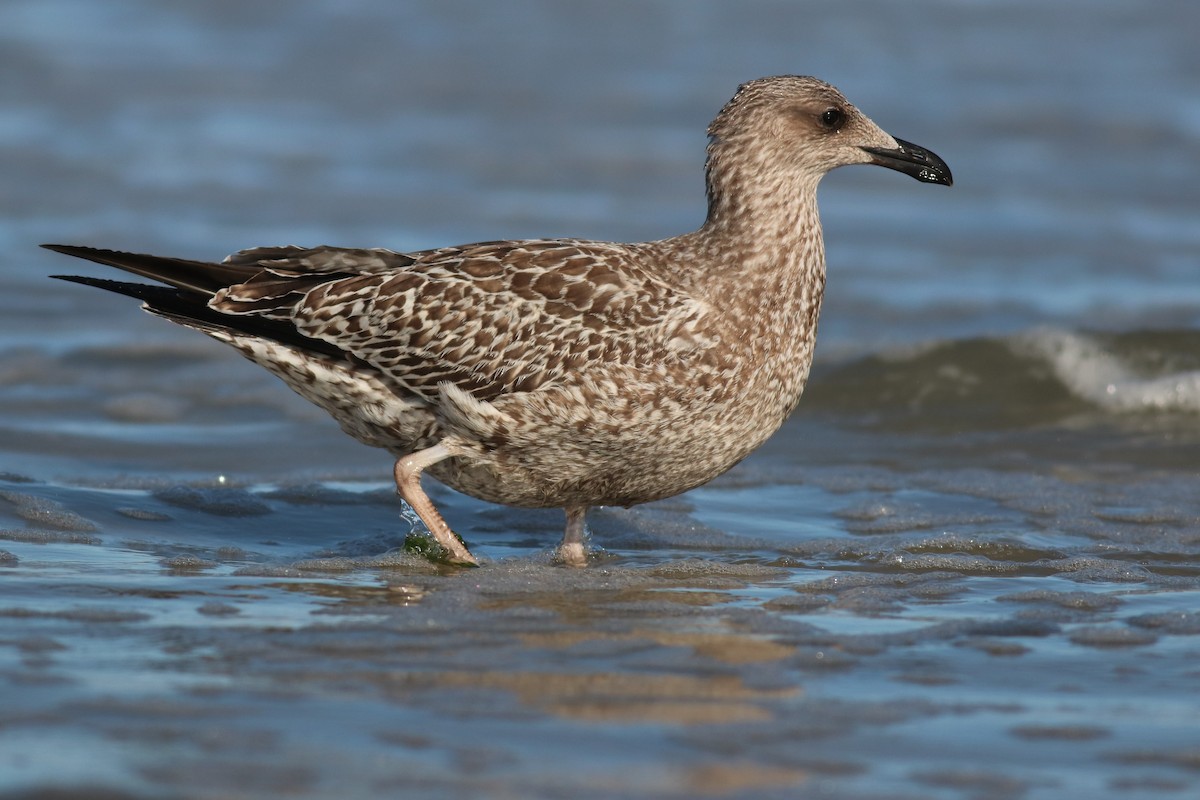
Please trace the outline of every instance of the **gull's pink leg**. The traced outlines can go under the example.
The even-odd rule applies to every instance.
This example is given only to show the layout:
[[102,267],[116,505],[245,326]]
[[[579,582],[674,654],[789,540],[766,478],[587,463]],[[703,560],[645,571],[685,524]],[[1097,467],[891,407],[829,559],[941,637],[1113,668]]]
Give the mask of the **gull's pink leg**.
[[433,503],[420,486],[420,475],[424,469],[454,454],[441,444],[429,448],[409,454],[397,460],[394,470],[397,491],[401,498],[410,505],[437,541],[448,552],[450,562],[477,566],[478,562],[449,527]]
[[585,545],[586,530],[585,525],[586,506],[567,506],[566,511],[567,523],[562,541],[557,551],[557,558],[569,566],[585,566],[587,561]]

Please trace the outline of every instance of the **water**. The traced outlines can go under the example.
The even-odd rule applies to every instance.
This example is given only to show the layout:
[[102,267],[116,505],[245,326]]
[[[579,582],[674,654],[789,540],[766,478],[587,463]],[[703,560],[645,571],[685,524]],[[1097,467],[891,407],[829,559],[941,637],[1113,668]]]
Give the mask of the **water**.
[[[1184,3],[706,3],[291,3],[8,0],[0,9],[1,106],[0,291],[0,797],[47,797],[54,789],[119,797],[548,797],[1121,798],[1194,796],[1200,786],[1200,720],[1195,667],[1200,650],[1199,230],[1200,58],[1193,43],[1200,12]],[[387,484],[389,459],[345,438],[326,417],[217,344],[139,313],[124,300],[44,277],[81,268],[35,246],[54,240],[211,259],[247,245],[294,242],[420,248],[478,239],[564,235],[641,241],[693,228],[702,217],[703,127],[741,80],[788,71],[827,77],[888,131],[931,148],[949,161],[958,183],[944,191],[878,169],[839,170],[821,188],[831,275],[814,378],[797,414],[764,448],[726,476],[679,499],[591,517],[599,561],[582,572],[549,565],[559,515],[494,507],[431,485],[434,498],[488,566],[448,571],[398,551],[409,526]]]

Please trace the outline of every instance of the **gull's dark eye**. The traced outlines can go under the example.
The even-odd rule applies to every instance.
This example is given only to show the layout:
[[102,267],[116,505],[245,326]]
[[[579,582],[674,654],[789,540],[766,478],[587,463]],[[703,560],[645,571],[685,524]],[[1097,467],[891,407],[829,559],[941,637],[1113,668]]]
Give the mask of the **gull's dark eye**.
[[820,123],[823,128],[830,131],[837,131],[843,126],[846,120],[846,114],[842,109],[835,107],[830,107],[820,115]]

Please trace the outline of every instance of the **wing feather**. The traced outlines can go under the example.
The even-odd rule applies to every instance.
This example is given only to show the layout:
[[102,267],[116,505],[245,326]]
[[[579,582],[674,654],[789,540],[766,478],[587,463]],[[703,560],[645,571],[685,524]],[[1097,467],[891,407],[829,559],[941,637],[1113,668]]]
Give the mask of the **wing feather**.
[[232,264],[259,264],[265,269],[253,278],[218,292],[210,304],[216,311],[290,321],[301,334],[334,345],[358,361],[368,363],[394,383],[431,401],[444,381],[484,401],[509,392],[533,390],[597,363],[649,368],[688,350],[682,331],[695,328],[696,318],[704,313],[703,304],[677,292],[641,268],[638,246],[564,240],[556,241],[492,242],[407,254],[378,250],[263,248],[234,254]]

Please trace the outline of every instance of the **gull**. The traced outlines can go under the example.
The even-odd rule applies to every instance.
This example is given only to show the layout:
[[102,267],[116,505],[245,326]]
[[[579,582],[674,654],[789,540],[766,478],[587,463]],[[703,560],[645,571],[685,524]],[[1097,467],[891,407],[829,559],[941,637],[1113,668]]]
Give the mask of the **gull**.
[[414,510],[452,563],[475,566],[477,559],[447,524],[420,484],[423,472],[470,496],[513,507],[564,508],[567,526],[556,556],[566,564],[587,563],[585,515],[590,506],[639,504],[683,493],[727,471],[761,445],[795,409],[809,375],[827,269],[815,193],[822,176],[840,166],[873,163],[933,184],[952,185],[951,171],[933,152],[885,133],[832,86],[810,76],[777,76],[745,82],[709,125],[706,167],[707,217],[697,230],[657,241],[627,244],[569,238],[492,241],[414,252],[333,247],[267,246],[240,251],[217,263],[50,243],[43,247],[133,273],[156,284],[53,275],[139,299],[147,311],[228,344],[330,414],[348,435],[393,454],[396,491]]

